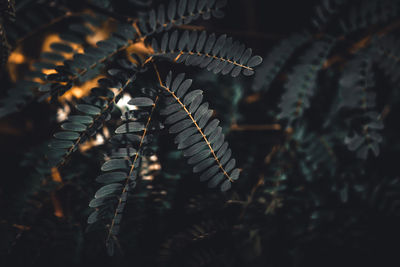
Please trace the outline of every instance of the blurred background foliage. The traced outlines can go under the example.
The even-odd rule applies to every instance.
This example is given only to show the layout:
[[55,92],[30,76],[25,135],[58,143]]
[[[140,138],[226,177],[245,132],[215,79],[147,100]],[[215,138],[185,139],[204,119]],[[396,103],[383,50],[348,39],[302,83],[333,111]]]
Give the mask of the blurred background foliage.
[[[400,96],[398,87],[398,44],[400,1],[393,0],[357,1],[294,1],[228,0],[223,19],[197,20],[189,27],[234,37],[265,58],[254,77],[226,77],[193,67],[163,62],[158,65],[164,75],[171,67],[175,73],[184,72],[193,77],[195,86],[204,90],[206,99],[220,120],[234,155],[242,171],[240,180],[226,193],[207,188],[192,171],[165,132],[161,131],[154,142],[155,156],[142,163],[143,173],[127,205],[120,236],[121,248],[114,257],[108,257],[104,245],[105,234],[104,227],[86,224],[91,209],[87,206],[99,186],[95,180],[111,144],[107,140],[116,126],[119,113],[115,112],[102,131],[79,147],[78,152],[61,168],[50,168],[46,159],[49,141],[58,126],[79,99],[86,95],[104,73],[99,72],[55,101],[25,101],[0,119],[0,167],[1,171],[0,202],[0,255],[1,266],[116,266],[120,265],[145,266],[399,266],[400,180],[397,165],[400,151],[398,118]],[[8,112],[13,99],[29,99],[32,94],[21,81],[39,69],[46,69],[41,60],[52,42],[57,41],[72,23],[90,23],[92,32],[84,41],[89,45],[108,37],[119,22],[127,22],[132,17],[141,17],[152,7],[167,1],[147,0],[69,0],[11,1],[1,0],[0,40],[2,108]],[[154,86],[154,73],[143,73],[129,90],[134,95],[137,88]],[[144,47],[132,47],[129,53],[141,53]],[[114,59],[125,58],[126,54],[117,54]]]

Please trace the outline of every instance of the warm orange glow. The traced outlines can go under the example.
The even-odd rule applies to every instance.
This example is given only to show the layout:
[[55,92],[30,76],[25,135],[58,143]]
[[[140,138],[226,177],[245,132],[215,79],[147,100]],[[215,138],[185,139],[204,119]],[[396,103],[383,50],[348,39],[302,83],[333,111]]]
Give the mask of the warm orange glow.
[[52,74],[58,73],[57,72],[57,71],[53,69],[42,69],[42,71],[41,72],[47,75]]
[[90,150],[91,148],[95,146],[94,143],[94,141],[93,140],[89,140],[85,142],[79,146],[79,150],[80,152],[84,152]]
[[279,145],[275,145],[275,147],[274,145],[271,151],[265,158],[265,160],[264,160],[266,164],[270,164],[273,156],[279,151],[280,147]]
[[42,52],[50,52],[52,49],[50,47],[51,44],[55,42],[63,42],[62,39],[57,35],[59,34],[50,34],[45,37],[45,38],[42,45]]
[[256,94],[249,95],[249,96],[245,98],[245,102],[249,104],[256,102],[260,100],[260,93],[254,93]]
[[154,51],[151,46],[146,46],[144,43],[144,39],[141,39],[141,40],[131,45],[126,49],[129,56],[129,58],[132,62],[136,63],[135,61],[130,55],[133,53],[143,58],[144,58],[148,55],[154,53]]
[[350,53],[355,53],[359,50],[363,48],[369,44],[371,40],[371,35],[370,35],[368,36],[367,36],[356,43],[350,48]]
[[60,202],[55,193],[56,192],[52,192],[51,195],[51,197],[54,209],[54,215],[59,218],[63,218],[64,216],[63,210]]
[[[85,142],[79,146],[79,148],[80,152],[84,152],[90,149],[95,146],[98,146],[104,144],[105,140],[103,137],[108,138],[109,136],[109,131],[107,127],[103,127],[103,135],[102,135],[99,133],[97,133],[95,139],[93,139],[93,138]],[[104,134],[104,137],[103,136]]]
[[51,176],[53,181],[60,183],[62,183],[62,179],[60,174],[57,168],[58,167],[52,167],[51,172]]
[[[81,45],[74,43],[65,41],[60,38],[58,34],[49,34],[45,39],[43,42],[42,48],[42,52],[52,52],[51,45],[53,43],[63,43],[68,45],[72,47],[73,51],[74,52],[69,53],[63,52],[57,52],[62,55],[63,55],[65,59],[72,59],[74,53],[83,53],[84,51],[82,45]],[[63,62],[59,62],[60,64]]]
[[18,136],[22,134],[20,130],[14,127],[9,123],[5,122],[7,121],[4,121],[0,122],[0,134],[11,135],[16,135]]
[[30,230],[31,228],[31,227],[23,225],[15,224],[12,225],[12,226],[20,230],[25,231]]
[[87,36],[86,40],[87,40],[88,43],[94,46],[97,42],[107,39],[107,33],[105,31],[99,30],[98,31],[94,31],[96,32],[92,35]]
[[89,23],[86,23],[85,26],[92,30],[94,33],[94,34],[86,36],[86,40],[90,45],[95,46],[98,41],[100,41],[108,39],[114,27],[111,25],[110,21],[106,21],[104,24],[99,27],[96,27]]
[[20,51],[16,50],[18,51],[13,51],[10,55],[8,59],[8,63],[15,64],[21,64],[25,62],[25,58],[23,54]]
[[78,99],[86,96],[89,95],[91,89],[97,86],[98,85],[97,81],[102,78],[104,78],[104,76],[100,75],[91,80],[85,81],[82,85],[78,86],[74,86],[64,94],[63,95],[59,97],[59,100],[62,104],[66,100],[71,101],[74,97]]
[[7,65],[7,69],[8,69],[11,81],[16,82],[18,78],[18,73],[17,69],[20,64],[27,63],[27,58],[23,55],[21,46],[19,46],[12,52],[11,53],[8,59]]
[[344,61],[343,60],[343,58],[339,56],[336,55],[325,61],[323,65],[323,69],[329,68],[329,67],[338,62]]

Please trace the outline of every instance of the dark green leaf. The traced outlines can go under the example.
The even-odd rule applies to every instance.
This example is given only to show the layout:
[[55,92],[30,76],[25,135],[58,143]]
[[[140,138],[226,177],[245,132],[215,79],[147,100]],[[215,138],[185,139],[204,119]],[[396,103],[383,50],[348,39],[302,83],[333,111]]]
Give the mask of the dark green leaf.
[[203,161],[199,163],[193,167],[193,172],[196,173],[200,172],[204,170],[210,166],[214,162],[215,162],[214,158],[208,158]]
[[70,141],[54,140],[50,143],[50,145],[49,146],[53,148],[69,148],[73,146],[74,144],[74,143]]
[[145,127],[143,123],[139,122],[128,122],[130,123],[126,123],[118,127],[115,131],[116,134],[119,134],[131,132],[138,132],[144,130]]
[[81,132],[86,130],[86,125],[78,123],[72,123],[66,122],[68,123],[63,123],[61,126],[62,129],[70,131]]
[[230,176],[232,180],[236,180],[238,179],[240,174],[240,170],[238,168],[234,169],[231,173]]
[[229,180],[225,180],[221,185],[221,191],[223,192],[228,191],[231,187],[231,182]]
[[206,127],[204,130],[204,134],[207,136],[213,132],[219,124],[220,121],[217,119],[213,119]]
[[140,107],[150,106],[154,105],[154,101],[152,99],[145,97],[136,97],[130,100],[129,100],[128,104],[133,105]]
[[92,115],[100,115],[101,113],[101,109],[92,105],[84,104],[79,104],[75,107],[80,111],[87,114]]
[[169,128],[169,132],[172,134],[174,133],[178,133],[182,131],[192,125],[193,123],[191,119],[185,119],[173,125]]
[[174,92],[178,89],[180,85],[183,81],[185,77],[185,73],[181,73],[177,75],[172,84],[172,87],[170,88],[172,92]]
[[220,172],[215,175],[211,179],[208,183],[208,187],[210,188],[214,188],[223,180],[224,176],[224,174]]
[[59,139],[70,140],[74,140],[78,139],[80,135],[78,134],[80,133],[74,132],[68,132],[64,131],[62,132],[58,132],[54,134],[54,137]]
[[127,169],[129,168],[131,164],[128,160],[122,159],[111,159],[103,164],[101,168],[102,171],[109,171],[121,169]]
[[113,172],[111,173],[102,174],[96,178],[96,181],[100,183],[106,183],[104,184],[119,182],[124,180],[127,178],[127,174],[124,172]]
[[187,79],[181,84],[180,85],[177,91],[177,94],[176,94],[178,98],[180,98],[184,96],[192,84],[192,79]]
[[74,122],[78,123],[87,124],[93,123],[93,118],[89,116],[72,115],[68,117],[68,121]]
[[176,144],[180,143],[184,141],[194,133],[198,131],[196,127],[191,127],[187,129],[178,134],[175,138],[175,142]]
[[123,187],[121,184],[117,183],[113,183],[113,184],[106,185],[100,188],[95,194],[95,198],[101,198],[112,194],[116,192],[117,191],[121,191]]

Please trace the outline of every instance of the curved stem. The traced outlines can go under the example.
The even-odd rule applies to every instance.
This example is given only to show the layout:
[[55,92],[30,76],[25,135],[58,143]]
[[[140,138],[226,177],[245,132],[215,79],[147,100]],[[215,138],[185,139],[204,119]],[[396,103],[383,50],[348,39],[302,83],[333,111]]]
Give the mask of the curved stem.
[[125,181],[125,184],[119,198],[118,203],[113,216],[106,240],[106,244],[109,242],[110,238],[114,236],[112,232],[115,226],[115,220],[118,214],[122,212],[117,208],[122,204],[123,200],[122,197],[129,189],[129,182],[134,171],[136,162],[139,157],[139,154],[141,150],[145,138],[152,118],[152,116],[157,105],[159,99],[158,95],[155,100],[143,131],[137,151],[135,154],[130,170]]
[[[216,154],[214,150],[211,146],[211,144],[208,139],[206,135],[203,133],[202,129],[198,126],[197,122],[194,118],[193,116],[186,107],[175,94],[175,93],[170,90],[171,89],[162,84],[161,79],[159,78],[160,82],[160,86],[168,92],[183,109],[192,121],[198,131],[202,136],[213,156],[217,164],[223,173],[229,180],[231,182],[235,182],[225,170]],[[155,68],[157,73],[158,73],[156,65],[153,63],[154,68]],[[159,77],[159,73],[158,76]]]
[[[113,98],[109,101],[103,109],[101,114],[97,115],[96,117],[91,124],[87,127],[88,129],[92,127],[101,116],[103,112],[109,108],[115,101],[116,99],[125,89],[133,80],[135,76],[135,73],[133,76],[129,78],[123,86],[115,93]],[[60,167],[64,165],[68,157],[73,153],[75,149],[79,144],[86,132],[85,130],[78,138],[74,143],[72,147],[69,148],[63,159],[56,167]]]

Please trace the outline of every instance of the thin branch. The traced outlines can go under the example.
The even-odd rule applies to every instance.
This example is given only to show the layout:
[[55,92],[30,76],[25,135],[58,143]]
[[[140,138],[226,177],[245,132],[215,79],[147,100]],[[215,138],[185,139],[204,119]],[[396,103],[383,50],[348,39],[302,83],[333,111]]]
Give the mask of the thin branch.
[[242,125],[232,124],[230,130],[233,131],[272,131],[278,131],[282,130],[282,128],[280,124],[272,124],[254,125]]
[[[117,207],[121,206],[122,200],[122,196],[126,193],[129,188],[129,182],[133,172],[134,171],[136,162],[139,157],[139,154],[145,139],[153,114],[159,99],[159,96],[157,96],[153,104],[152,109],[149,116],[146,124],[143,131],[138,148],[132,163],[130,170],[126,179],[125,184],[121,193],[120,196]],[[121,211],[117,208],[115,211],[108,233],[106,241],[107,244],[108,242],[111,237],[115,238],[112,232],[115,225],[115,220],[117,216]]]
[[[165,89],[175,100],[183,109],[189,117],[197,129],[198,131],[202,136],[213,156],[217,164],[223,173],[229,180],[230,182],[234,182],[234,181],[226,171],[222,165],[214,150],[211,146],[211,144],[207,137],[197,123],[193,116],[186,107],[181,101],[175,94],[175,93],[170,90],[171,89],[162,84],[161,83],[161,87]],[[152,65],[155,66],[155,64]]]

